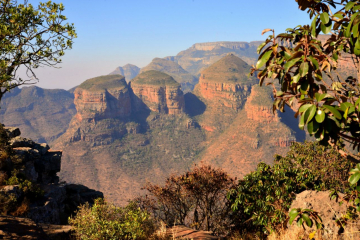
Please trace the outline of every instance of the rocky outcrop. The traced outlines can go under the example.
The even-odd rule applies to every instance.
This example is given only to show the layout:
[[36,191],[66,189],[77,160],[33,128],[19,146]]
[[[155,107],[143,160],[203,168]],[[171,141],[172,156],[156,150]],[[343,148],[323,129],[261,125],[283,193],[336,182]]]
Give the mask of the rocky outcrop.
[[136,66],[131,64],[128,64],[122,67],[118,67],[112,72],[108,75],[120,75],[124,76],[126,81],[128,82],[130,81],[138,75],[140,71],[140,68]]
[[[95,198],[103,197],[102,193],[88,188],[84,186],[64,183],[59,183],[59,178],[57,175],[61,168],[61,160],[62,152],[49,149],[48,144],[39,144],[29,139],[20,137],[20,130],[16,128],[4,128],[7,134],[9,139],[7,144],[10,146],[15,156],[16,162],[12,164],[16,165],[18,170],[31,182],[38,185],[43,192],[43,196],[34,202],[30,202],[26,215],[28,217],[37,223],[44,223],[59,224],[67,221],[67,217],[75,211],[79,205],[88,202],[92,203]],[[5,185],[0,190],[1,195],[15,197],[16,202],[20,202],[25,193],[21,185]]]
[[129,117],[131,113],[131,102],[128,87],[123,76],[119,75],[108,75],[89,79],[78,86],[74,92],[74,101],[77,111],[76,118],[81,122],[82,120],[91,121],[109,118],[120,118]]
[[131,88],[133,92],[133,107],[134,111],[139,112],[143,111],[147,109],[156,112],[168,114],[179,114],[184,112],[184,96],[179,84],[170,76],[164,73],[157,71],[152,70],[150,71],[144,72],[139,75],[131,81]]
[[[292,203],[290,209],[296,208],[309,209],[317,212],[322,219],[323,229],[317,231],[315,226],[309,229],[304,223],[305,232],[304,236],[309,236],[309,233],[316,231],[317,234],[316,239],[360,239],[360,221],[353,221],[349,220],[347,224],[343,224],[344,227],[341,227],[341,224],[337,223],[340,218],[347,215],[347,204],[341,204],[336,198],[331,201],[330,195],[330,191],[304,191],[296,195],[296,199]],[[287,231],[291,232],[295,228],[299,228],[294,220],[294,223],[289,227]],[[343,194],[339,193],[339,200],[344,198]]]
[[200,93],[203,98],[216,104],[220,104],[225,107],[234,109],[236,111],[242,107],[251,91],[251,86],[257,82],[254,78],[250,78],[246,76],[250,68],[244,61],[232,54],[229,54],[202,72],[199,81],[199,89]]
[[277,111],[273,112],[273,101],[271,97],[271,89],[267,87],[261,87],[256,85],[252,87],[251,93],[245,105],[246,115],[247,113],[247,118],[259,122],[269,123],[274,122],[279,122],[280,120],[279,116]]

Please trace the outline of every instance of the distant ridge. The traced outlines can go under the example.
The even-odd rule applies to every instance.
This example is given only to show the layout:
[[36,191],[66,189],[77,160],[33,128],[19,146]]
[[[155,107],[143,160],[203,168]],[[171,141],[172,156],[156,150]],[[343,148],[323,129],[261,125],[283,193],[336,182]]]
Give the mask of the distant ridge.
[[130,81],[139,74],[140,70],[140,68],[134,65],[130,64],[127,64],[122,67],[118,67],[112,72],[109,75],[119,74],[125,77],[125,79],[128,83]]

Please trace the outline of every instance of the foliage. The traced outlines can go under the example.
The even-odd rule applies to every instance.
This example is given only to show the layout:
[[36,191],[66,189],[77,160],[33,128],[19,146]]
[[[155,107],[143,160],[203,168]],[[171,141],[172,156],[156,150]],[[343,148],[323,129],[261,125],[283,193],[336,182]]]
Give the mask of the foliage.
[[229,192],[229,198],[232,203],[233,210],[242,216],[240,225],[248,225],[248,230],[266,232],[281,229],[282,225],[287,222],[287,214],[295,195],[307,189],[312,190],[332,190],[334,194],[338,192],[350,192],[350,187],[347,181],[347,174],[353,165],[346,159],[340,156],[338,152],[332,148],[323,146],[317,143],[307,142],[303,143],[294,143],[285,157],[275,156],[275,163],[272,167],[264,163],[260,163],[255,171],[245,176],[244,179],[239,181],[237,189]]
[[80,239],[110,239],[149,239],[155,230],[155,226],[148,213],[146,211],[140,210],[134,202],[130,202],[125,208],[116,207],[99,198],[95,200],[94,206],[90,207],[88,203],[79,207],[79,209],[74,217],[69,219],[69,223],[74,227],[76,236]]
[[212,231],[216,234],[226,233],[232,225],[231,210],[229,202],[226,197],[227,191],[234,187],[234,179],[230,178],[225,172],[219,169],[214,169],[208,166],[197,166],[192,170],[178,176],[173,175],[167,179],[165,185],[161,186],[148,183],[145,188],[150,193],[145,197],[139,198],[137,201],[146,209],[154,215],[154,217],[163,221],[169,226],[176,224],[181,224],[200,230]]
[[304,223],[309,227],[312,227],[315,222],[315,224],[317,229],[321,229],[322,227],[322,220],[318,213],[310,209],[302,209],[299,208],[295,209],[291,209],[291,210],[289,214],[289,224],[291,225],[296,218],[297,220],[297,224],[300,228]]
[[[41,66],[54,66],[60,62],[65,50],[72,48],[73,40],[76,36],[75,29],[73,24],[63,23],[68,19],[61,13],[65,10],[63,4],[52,3],[51,1],[44,3],[40,3],[36,8],[26,0],[21,1],[13,0],[0,0],[0,52],[1,56],[0,61],[0,100],[5,93],[20,85],[33,83],[36,78],[34,70]],[[20,69],[26,69],[27,80],[17,76]]]
[[[256,66],[253,65],[252,74],[259,70],[258,76],[261,86],[265,79],[277,80],[281,86],[281,90],[274,89],[274,108],[283,111],[285,105],[292,105],[297,100],[299,104],[296,115],[301,115],[299,126],[302,130],[306,126],[310,135],[314,135],[316,139],[324,144],[328,144],[330,139],[333,143],[343,139],[359,147],[360,137],[360,126],[359,122],[360,106],[360,90],[359,85],[360,67],[360,44],[359,29],[360,17],[359,13],[360,5],[358,1],[343,0],[339,1],[327,0],[296,0],[301,10],[306,10],[312,20],[311,25],[298,26],[286,29],[286,33],[282,33],[275,36],[274,30],[264,29],[263,34],[269,31],[274,32],[258,48],[259,57]],[[341,60],[353,61],[357,71],[357,76],[349,76],[345,79],[341,77],[337,70]],[[331,34],[324,45],[318,39],[320,32]],[[323,80],[325,76],[330,77],[330,84]],[[335,12],[330,9],[334,8],[339,8]]]

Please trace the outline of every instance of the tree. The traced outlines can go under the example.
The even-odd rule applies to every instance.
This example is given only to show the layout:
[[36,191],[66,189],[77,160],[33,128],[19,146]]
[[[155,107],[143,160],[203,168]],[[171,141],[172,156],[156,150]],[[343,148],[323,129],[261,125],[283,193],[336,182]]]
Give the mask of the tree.
[[[0,0],[0,52],[1,56],[0,63],[0,101],[5,93],[18,86],[26,84],[35,84],[37,79],[34,70],[41,66],[49,66],[53,67],[60,62],[65,50],[72,48],[73,40],[76,36],[74,24],[64,23],[68,19],[61,13],[65,10],[63,4],[58,4],[50,2],[42,3],[35,7],[26,0],[21,4],[16,0]],[[20,68],[26,70],[26,79],[18,76]]]
[[148,183],[145,188],[150,193],[145,197],[140,197],[137,201],[142,207],[152,213],[154,217],[163,221],[169,226],[176,224],[182,224],[199,229],[208,231],[212,231],[216,234],[222,234],[227,233],[232,226],[231,209],[230,203],[226,195],[229,190],[235,188],[235,180],[231,178],[223,171],[219,169],[215,169],[207,166],[196,167],[190,171],[178,176],[173,175],[167,179],[164,186],[157,185]]
[[[312,20],[310,25],[298,26],[286,29],[286,33],[275,35],[275,31],[271,29],[265,29],[262,34],[270,31],[273,33],[258,48],[259,57],[257,63],[251,70],[251,74],[257,73],[261,86],[267,78],[271,80],[266,84],[273,84],[274,98],[274,110],[284,111],[285,104],[296,109],[295,117],[300,116],[299,126],[301,130],[307,127],[307,131],[323,144],[330,144],[334,146],[341,139],[349,143],[355,148],[360,146],[360,88],[359,84],[360,72],[360,39],[359,32],[360,16],[359,12],[360,6],[360,1],[341,0],[337,1],[329,0],[296,0],[300,9],[307,12]],[[356,76],[349,76],[343,77],[338,70],[339,60],[353,61],[357,72]],[[339,150],[341,154],[359,162],[360,158],[347,151]],[[330,34],[324,45],[319,39],[319,33]],[[275,88],[276,79],[280,86]]]

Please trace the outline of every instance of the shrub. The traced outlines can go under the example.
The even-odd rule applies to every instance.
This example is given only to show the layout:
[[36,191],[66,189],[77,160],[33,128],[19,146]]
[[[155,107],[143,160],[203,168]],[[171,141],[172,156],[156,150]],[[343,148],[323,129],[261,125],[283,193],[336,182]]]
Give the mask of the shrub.
[[329,147],[320,146],[318,143],[306,142],[304,143],[294,143],[285,157],[279,156],[275,156],[275,163],[272,167],[264,163],[260,163],[255,171],[245,176],[243,180],[240,180],[236,189],[230,191],[228,197],[232,203],[232,207],[235,212],[241,216],[239,225],[247,226],[247,230],[263,233],[268,233],[274,230],[281,229],[283,224],[287,224],[288,212],[289,208],[296,194],[308,189],[315,190],[332,190],[334,195],[338,192],[351,192],[351,188],[347,180],[349,171],[354,165],[344,158],[335,150]]
[[143,208],[151,212],[156,219],[163,221],[169,226],[176,224],[182,224],[195,229],[200,230],[212,231],[217,235],[227,233],[233,225],[233,221],[230,202],[227,200],[226,195],[229,190],[235,186],[235,180],[231,178],[223,171],[219,169],[214,169],[209,166],[204,166],[200,167],[195,167],[193,170],[178,176],[173,175],[167,179],[165,185],[161,186],[148,183],[145,188],[149,193],[147,196],[136,199]]
[[95,202],[91,208],[87,202],[85,205],[80,206],[75,217],[69,219],[69,223],[74,227],[76,236],[80,239],[90,239],[140,239],[138,240],[149,239],[155,230],[155,226],[151,218],[149,213],[140,209],[134,202],[130,202],[127,206],[123,208],[114,206],[100,198],[95,200]]

